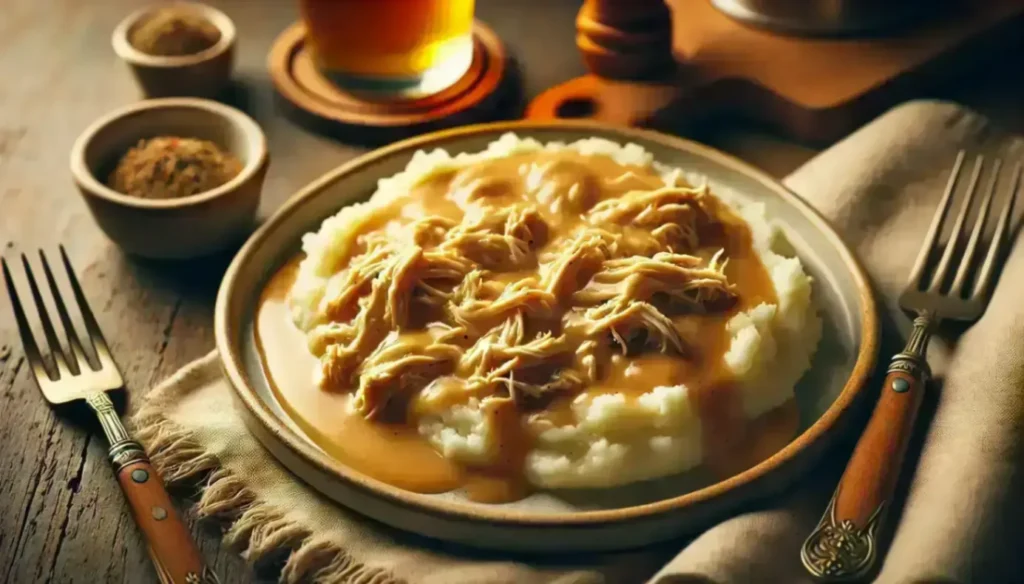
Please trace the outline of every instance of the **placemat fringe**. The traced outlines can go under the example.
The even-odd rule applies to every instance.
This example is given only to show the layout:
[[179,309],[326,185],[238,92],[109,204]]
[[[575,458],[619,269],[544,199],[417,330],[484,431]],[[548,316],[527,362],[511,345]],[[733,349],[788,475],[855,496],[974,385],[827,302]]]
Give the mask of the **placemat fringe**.
[[322,584],[406,584],[383,569],[368,567],[356,561],[344,550],[327,540],[314,537],[310,530],[290,519],[259,498],[233,473],[222,466],[216,456],[206,451],[191,433],[155,412],[148,412],[144,409],[135,417],[136,435],[146,447],[152,462],[167,484],[174,486],[201,484],[199,499],[192,510],[199,519],[227,522],[229,526],[224,535],[224,542],[240,550],[247,562],[253,565],[280,553],[283,548],[290,551],[280,574],[280,582],[291,584],[303,583]]

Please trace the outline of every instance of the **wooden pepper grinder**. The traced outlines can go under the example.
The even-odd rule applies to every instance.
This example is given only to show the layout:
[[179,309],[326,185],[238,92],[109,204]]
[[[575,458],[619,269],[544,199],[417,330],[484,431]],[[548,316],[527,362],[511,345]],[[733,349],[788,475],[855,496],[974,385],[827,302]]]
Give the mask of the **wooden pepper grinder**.
[[577,32],[576,42],[587,68],[593,73],[607,79],[640,80],[660,79],[669,76],[676,70],[676,64],[672,50],[672,23],[670,11],[664,0],[585,0],[576,20]]
[[673,55],[673,30],[672,15],[665,0],[585,0],[577,16],[577,47],[590,73],[544,92],[529,105],[526,116],[531,119],[588,118],[624,125],[646,125],[647,119],[675,100],[685,84],[679,75],[680,68]]

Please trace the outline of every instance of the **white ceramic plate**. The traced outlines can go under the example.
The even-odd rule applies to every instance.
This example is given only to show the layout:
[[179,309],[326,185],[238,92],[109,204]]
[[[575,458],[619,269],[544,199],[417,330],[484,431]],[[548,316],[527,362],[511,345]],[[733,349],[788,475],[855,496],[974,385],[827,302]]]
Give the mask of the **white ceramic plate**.
[[[808,205],[765,174],[737,160],[702,145],[653,132],[574,122],[537,123],[510,122],[467,127],[418,137],[367,154],[326,174],[294,196],[246,243],[229,268],[219,292],[215,319],[216,339],[225,370],[253,433],[280,462],[316,489],[341,504],[384,523],[424,535],[489,548],[538,552],[594,551],[634,547],[692,532],[722,517],[739,503],[778,492],[809,466],[843,425],[846,415],[876,361],[878,331],[876,308],[866,279],[856,260],[826,222]],[[424,495],[399,489],[354,471],[325,454],[286,417],[263,375],[254,344],[252,323],[258,298],[269,277],[299,250],[300,237],[345,205],[369,197],[379,179],[400,172],[416,150],[442,147],[453,153],[478,151],[507,131],[544,141],[571,141],[594,136],[642,145],[660,162],[706,176],[712,187],[765,203],[769,220],[779,224],[814,280],[814,300],[824,321],[824,333],[812,366],[796,389],[801,433],[777,454],[744,472],[712,484],[703,484],[690,473],[616,489],[537,493],[520,502],[500,505],[476,503],[452,494]]]

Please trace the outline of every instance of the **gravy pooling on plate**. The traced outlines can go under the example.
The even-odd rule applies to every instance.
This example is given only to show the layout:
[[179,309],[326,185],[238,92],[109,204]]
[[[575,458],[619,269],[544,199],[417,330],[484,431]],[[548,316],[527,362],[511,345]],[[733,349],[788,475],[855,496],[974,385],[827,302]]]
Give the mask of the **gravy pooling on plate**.
[[[370,476],[413,492],[436,493],[463,487],[472,499],[495,502],[520,498],[532,487],[612,486],[688,468],[702,461],[724,475],[742,470],[773,454],[794,436],[798,419],[791,401],[749,414],[727,354],[736,347],[742,316],[780,305],[775,283],[756,248],[747,222],[705,189],[672,184],[651,164],[628,164],[604,154],[586,154],[570,149],[542,149],[493,157],[426,173],[406,191],[375,198],[346,217],[344,252],[333,258],[313,322],[294,323],[288,296],[301,272],[299,257],[275,274],[258,306],[256,336],[266,374],[283,405],[304,431],[333,457]],[[637,457],[681,456],[689,461],[615,462],[624,450]]]

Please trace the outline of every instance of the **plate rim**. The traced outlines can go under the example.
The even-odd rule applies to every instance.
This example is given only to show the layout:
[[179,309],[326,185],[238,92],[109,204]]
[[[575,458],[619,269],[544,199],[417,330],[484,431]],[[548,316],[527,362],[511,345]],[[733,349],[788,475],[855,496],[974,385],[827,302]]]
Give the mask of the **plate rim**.
[[[222,369],[235,396],[250,416],[295,456],[346,486],[415,512],[446,518],[514,527],[583,527],[648,519],[702,504],[709,504],[760,480],[766,480],[772,472],[827,438],[827,434],[856,401],[873,372],[878,356],[880,330],[877,304],[871,284],[859,260],[817,209],[765,172],[737,158],[706,145],[656,131],[588,121],[533,121],[513,120],[469,125],[420,135],[367,152],[323,174],[296,192],[248,239],[233,258],[218,289],[214,318],[214,335]],[[338,463],[290,429],[266,405],[246,379],[241,351],[232,340],[243,333],[229,318],[231,306],[243,300],[236,291],[239,276],[248,259],[274,230],[311,198],[349,174],[402,151],[429,148],[436,142],[482,134],[516,132],[530,138],[529,131],[589,131],[624,140],[644,140],[700,156],[760,183],[803,212],[838,251],[857,288],[861,326],[861,340],[852,372],[837,397],[824,413],[781,450],[747,470],[697,490],[661,500],[621,508],[536,514],[497,506],[492,508],[436,498],[395,487]],[[309,482],[290,469],[302,482]]]

